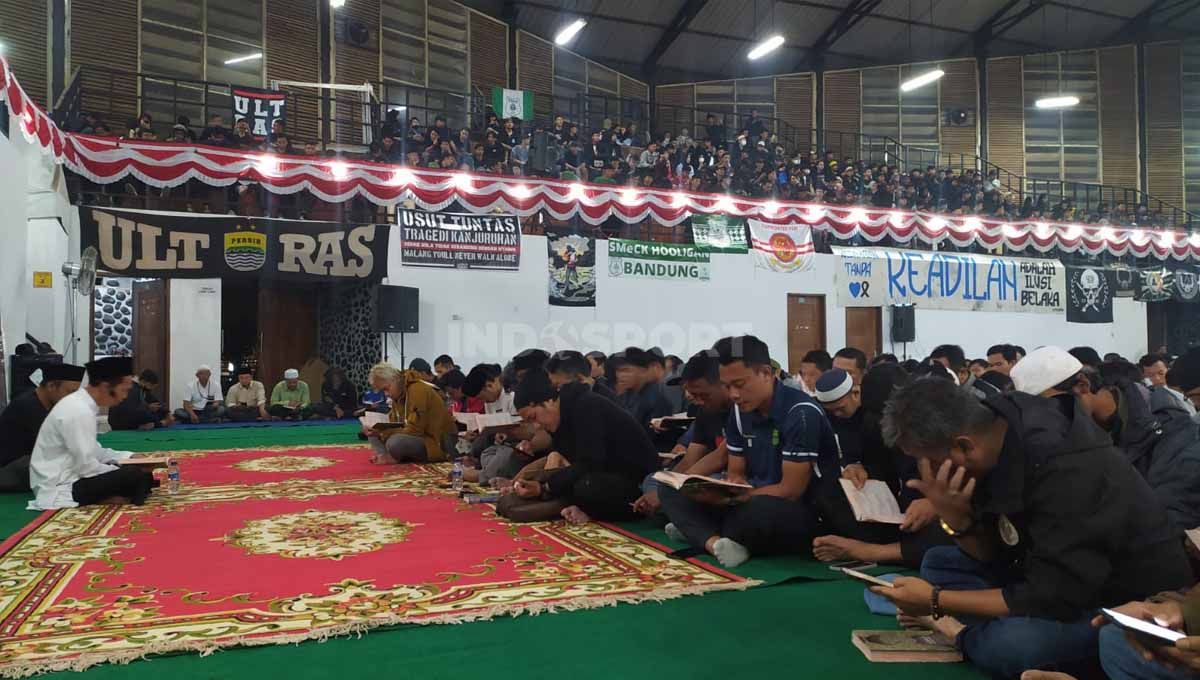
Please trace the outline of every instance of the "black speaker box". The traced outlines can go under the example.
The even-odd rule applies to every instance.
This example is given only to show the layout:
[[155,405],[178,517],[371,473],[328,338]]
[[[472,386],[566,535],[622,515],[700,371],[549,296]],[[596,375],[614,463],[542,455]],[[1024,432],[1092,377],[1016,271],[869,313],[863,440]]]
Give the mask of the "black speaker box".
[[419,333],[419,288],[384,285],[378,285],[372,291],[371,307],[372,311],[372,329],[379,332],[398,333]]
[[905,343],[915,341],[915,307],[911,305],[897,305],[891,307],[891,337],[893,342],[901,342]]

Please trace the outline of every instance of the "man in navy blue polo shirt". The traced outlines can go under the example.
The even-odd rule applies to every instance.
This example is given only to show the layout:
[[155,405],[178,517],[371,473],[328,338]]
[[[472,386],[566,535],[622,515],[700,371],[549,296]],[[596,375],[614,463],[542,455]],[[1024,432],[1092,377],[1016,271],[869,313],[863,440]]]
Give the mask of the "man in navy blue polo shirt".
[[810,489],[822,478],[836,482],[840,475],[835,437],[825,413],[813,399],[800,390],[785,386],[776,379],[767,345],[753,335],[721,339],[714,347],[720,364],[719,377],[734,405],[726,429],[726,445],[729,455],[727,480],[751,484],[752,489],[732,498],[714,493],[694,493],[689,496],[664,485],[660,493],[661,504],[671,522],[666,533],[673,539],[703,548],[727,567],[736,567],[752,555],[803,551],[816,525],[816,514],[806,500]]

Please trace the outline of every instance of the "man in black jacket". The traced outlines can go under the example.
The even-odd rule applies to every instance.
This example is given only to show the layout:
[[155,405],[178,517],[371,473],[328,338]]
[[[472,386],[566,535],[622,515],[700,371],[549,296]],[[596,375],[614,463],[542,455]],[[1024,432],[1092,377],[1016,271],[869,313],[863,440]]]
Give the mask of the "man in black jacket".
[[1163,386],[1144,386],[1140,381],[1140,368],[1128,362],[1106,362],[1097,369],[1085,365],[1060,347],[1046,346],[1033,351],[1012,370],[1012,376],[1018,390],[1053,398],[1069,417],[1075,402],[1106,432],[1154,492],[1181,538],[1185,530],[1200,526],[1200,435],[1182,403]]
[[504,497],[498,505],[499,512],[510,519],[522,517],[522,505],[543,502],[562,505],[561,516],[573,523],[586,523],[593,518],[601,520],[621,520],[636,517],[631,506],[640,494],[640,483],[657,465],[657,452],[645,431],[634,422],[631,416],[610,400],[596,394],[584,383],[572,382],[556,391],[544,371],[529,371],[518,387],[515,404],[522,418],[539,426],[553,437],[554,445],[541,479],[515,480],[512,494]]
[[41,381],[35,389],[26,391],[15,398],[0,413],[0,492],[26,492],[30,490],[30,467],[31,455],[42,425],[51,410],[61,399],[78,390],[84,374],[83,367],[66,364],[47,364],[40,367]]
[[1098,634],[1089,622],[1098,607],[1113,606],[1191,584],[1192,579],[1183,546],[1152,490],[1078,404],[1070,418],[1045,398],[1014,392],[980,402],[948,381],[923,379],[897,391],[887,404],[882,425],[885,442],[918,459],[922,479],[909,482],[934,504],[944,530],[956,539],[957,547],[935,547],[926,554],[919,578],[896,578],[894,588],[872,587],[872,591],[893,601],[901,611],[914,616],[932,615],[935,628],[952,638],[970,661],[995,677],[1014,677],[1028,669],[1069,671],[1095,664]]
[[159,378],[156,372],[148,369],[141,372],[126,399],[109,410],[108,421],[112,430],[147,430],[169,426],[174,423],[174,419],[153,392],[159,385]]

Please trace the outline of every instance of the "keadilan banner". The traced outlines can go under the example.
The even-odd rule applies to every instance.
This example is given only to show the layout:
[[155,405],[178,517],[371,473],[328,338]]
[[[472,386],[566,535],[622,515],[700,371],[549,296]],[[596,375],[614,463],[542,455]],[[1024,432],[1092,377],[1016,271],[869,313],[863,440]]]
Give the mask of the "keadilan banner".
[[117,275],[154,278],[227,278],[242,277],[321,282],[332,280],[379,281],[386,275],[390,224],[347,225],[327,222],[134,211],[89,207],[80,207],[81,247],[97,247],[99,270]]

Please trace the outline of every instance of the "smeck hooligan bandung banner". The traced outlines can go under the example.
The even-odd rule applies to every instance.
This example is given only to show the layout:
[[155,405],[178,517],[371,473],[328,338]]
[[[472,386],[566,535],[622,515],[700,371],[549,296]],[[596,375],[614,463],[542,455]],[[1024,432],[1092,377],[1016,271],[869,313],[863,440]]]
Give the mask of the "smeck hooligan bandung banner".
[[838,303],[846,307],[862,307],[910,304],[926,309],[1063,313],[1065,309],[1065,268],[1058,260],[1000,257],[960,253],[915,251],[883,248],[835,248],[833,252],[840,257],[837,272]]
[[275,121],[283,122],[286,130],[286,95],[282,92],[244,88],[234,88],[232,94],[234,123],[242,119],[247,119],[252,135],[261,140],[271,133]]
[[80,206],[81,247],[95,246],[99,254],[99,270],[123,276],[162,278],[214,278],[259,277],[268,279],[323,282],[332,280],[379,281],[386,275],[390,224],[345,225],[337,223],[229,216],[131,211]]
[[472,269],[519,270],[521,241],[520,218],[515,215],[481,215],[424,211],[412,209],[397,209],[397,220],[401,236],[401,261],[404,266],[417,266]]

